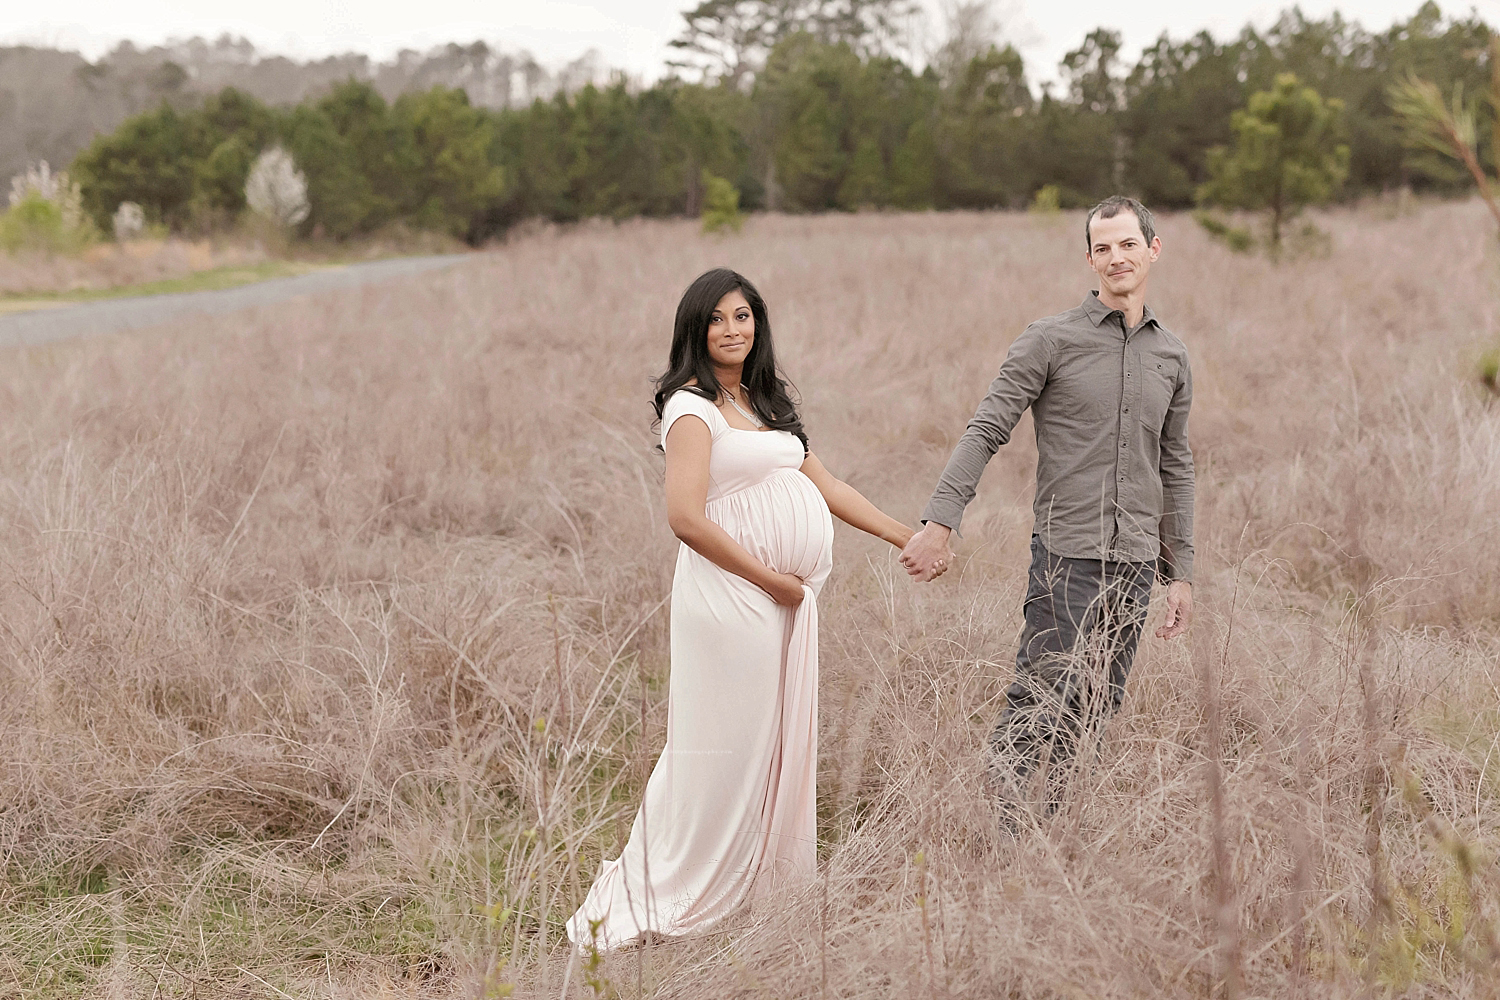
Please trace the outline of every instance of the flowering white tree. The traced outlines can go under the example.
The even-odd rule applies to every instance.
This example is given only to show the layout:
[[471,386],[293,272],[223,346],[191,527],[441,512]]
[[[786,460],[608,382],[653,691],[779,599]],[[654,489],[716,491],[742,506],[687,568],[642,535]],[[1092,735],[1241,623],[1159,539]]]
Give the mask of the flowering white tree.
[[139,235],[145,230],[145,219],[143,209],[139,204],[122,200],[112,218],[113,230],[116,240],[122,243]]
[[245,191],[246,202],[254,212],[284,227],[294,226],[306,219],[310,210],[307,195],[307,183],[304,174],[298,169],[291,155],[278,145],[263,151],[255,160],[248,175]]

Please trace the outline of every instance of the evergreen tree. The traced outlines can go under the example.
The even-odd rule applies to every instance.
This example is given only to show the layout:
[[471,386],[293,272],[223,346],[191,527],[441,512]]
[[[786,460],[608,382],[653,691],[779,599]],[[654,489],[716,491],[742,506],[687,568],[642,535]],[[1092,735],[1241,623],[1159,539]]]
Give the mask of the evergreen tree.
[[1196,190],[1207,180],[1206,151],[1217,145],[1226,145],[1234,139],[1230,124],[1233,111],[1245,105],[1247,91],[1240,79],[1244,50],[1241,42],[1220,44],[1205,31],[1179,44],[1164,35],[1145,52],[1124,81],[1125,108],[1121,129],[1126,148],[1126,186],[1152,206],[1178,206],[1192,203]]
[[1246,109],[1235,112],[1230,122],[1236,138],[1233,148],[1218,146],[1208,152],[1209,181],[1200,189],[1200,201],[1221,206],[1270,211],[1270,245],[1280,248],[1284,223],[1308,205],[1327,202],[1348,176],[1349,147],[1339,141],[1339,118],[1344,105],[1338,99],[1324,100],[1313,87],[1303,85],[1293,73],[1279,74],[1272,89],[1253,94]]
[[412,180],[409,212],[416,225],[466,238],[477,238],[477,222],[500,201],[505,185],[502,169],[492,161],[493,129],[489,116],[470,105],[464,91],[436,86],[424,93],[404,95],[393,104],[392,114],[403,129],[409,131],[419,166]]
[[753,96],[768,120],[769,156],[774,166],[776,181],[791,208],[807,211],[827,210],[839,206],[838,199],[853,150],[850,141],[850,103],[856,99],[862,67],[857,55],[847,45],[825,46],[806,33],[787,38],[773,53]]
[[934,203],[942,207],[988,208],[1023,203],[1033,188],[1034,165],[1025,156],[1026,135],[1035,104],[1026,80],[1022,57],[1013,47],[991,47],[970,61],[943,90],[936,112]]
[[189,212],[197,224],[206,228],[234,220],[245,207],[244,187],[255,158],[277,140],[277,116],[270,108],[246,94],[233,88],[226,88],[208,99],[197,113],[188,117],[189,128],[195,135],[191,143],[192,148],[210,150],[194,164],[194,192],[190,200]]
[[107,227],[116,208],[123,200],[140,203],[149,221],[178,226],[188,222],[188,206],[194,190],[195,164],[202,153],[192,148],[192,135],[183,115],[165,103],[159,109],[130,118],[113,133],[98,137],[74,162],[71,172],[81,185],[85,209],[100,228]]

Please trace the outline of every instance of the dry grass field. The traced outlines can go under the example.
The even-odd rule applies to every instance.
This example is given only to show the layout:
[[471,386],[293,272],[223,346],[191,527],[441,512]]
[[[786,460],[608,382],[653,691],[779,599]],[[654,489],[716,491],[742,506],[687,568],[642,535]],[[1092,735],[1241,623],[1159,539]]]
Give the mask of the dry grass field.
[[111,240],[94,243],[75,254],[22,250],[13,254],[0,251],[0,312],[37,307],[38,300],[100,297],[109,293],[150,293],[198,290],[295,273],[318,264],[378,259],[392,256],[463,252],[467,247],[449,236],[391,227],[355,243],[301,242],[289,246],[279,233],[259,234],[253,225],[207,238],[140,238],[121,243]]
[[[703,268],[726,262],[760,284],[817,454],[884,509],[911,522],[1005,351],[1029,319],[1072,307],[1088,288],[1079,217],[955,214],[755,218],[734,238],[702,237],[691,223],[633,223],[534,233],[444,273],[164,330],[0,353],[0,997],[338,997],[557,996],[563,977],[562,923],[625,834],[666,722],[668,596],[673,553],[648,402],[680,290]],[[998,841],[977,754],[1000,705],[1020,620],[1034,451],[1027,422],[996,458],[966,521],[958,568],[930,587],[909,585],[889,548],[843,528],[822,602],[821,879],[747,911],[717,935],[613,955],[571,978],[572,996],[855,998],[1495,997],[1500,980],[1500,410],[1473,374],[1476,357],[1500,341],[1500,262],[1482,207],[1446,203],[1402,214],[1375,206],[1321,216],[1332,254],[1279,266],[1224,251],[1184,217],[1166,219],[1152,303],[1195,358],[1200,564],[1193,642],[1144,639],[1124,708],[1060,812],[1011,843]]]
[[94,244],[78,255],[46,254],[38,252],[0,253],[0,295],[13,296],[95,291],[134,284],[182,278],[202,271],[231,266],[252,266],[266,261],[266,252],[249,245],[215,244],[207,240],[190,241],[175,239],[140,239],[122,244],[111,242]]

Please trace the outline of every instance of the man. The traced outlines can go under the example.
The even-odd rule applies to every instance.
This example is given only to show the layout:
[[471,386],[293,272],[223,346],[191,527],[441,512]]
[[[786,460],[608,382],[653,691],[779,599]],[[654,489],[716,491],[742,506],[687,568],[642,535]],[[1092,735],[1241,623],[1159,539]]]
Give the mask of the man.
[[1014,343],[956,448],[923,514],[924,526],[902,551],[902,563],[919,582],[941,575],[952,558],[949,542],[988,462],[1028,407],[1032,408],[1039,454],[1030,568],[1015,676],[990,743],[992,775],[1000,786],[1003,803],[1012,809],[1022,800],[1040,767],[1048,771],[1047,811],[1057,806],[1060,781],[1080,744],[1121,703],[1156,575],[1166,582],[1166,617],[1156,636],[1171,640],[1186,631],[1192,615],[1194,468],[1186,434],[1192,382],[1186,346],[1161,325],[1145,302],[1150,268],[1162,252],[1152,216],[1135,198],[1111,197],[1090,210],[1086,221],[1087,259],[1100,284],[1076,309],[1032,323]]

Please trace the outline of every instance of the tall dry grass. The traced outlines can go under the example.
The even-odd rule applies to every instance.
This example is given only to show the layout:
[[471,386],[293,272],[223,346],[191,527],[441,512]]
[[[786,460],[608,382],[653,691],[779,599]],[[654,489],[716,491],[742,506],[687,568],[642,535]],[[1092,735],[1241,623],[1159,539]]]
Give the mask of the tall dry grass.
[[98,290],[183,277],[213,268],[255,265],[268,259],[265,251],[250,245],[204,240],[142,239],[123,243],[99,242],[74,255],[25,250],[14,254],[0,253],[0,295],[51,294]]
[[[170,329],[5,353],[0,378],[0,685],[0,995],[333,997],[557,994],[564,978],[561,924],[625,834],[665,724],[670,538],[647,400],[681,287],[706,266],[729,263],[767,293],[785,366],[801,390],[814,448],[829,466],[895,515],[912,520],[1007,346],[1029,319],[1073,306],[1088,288],[1078,219],[956,214],[752,219],[741,236],[705,239],[688,223],[638,223],[534,234],[447,273]],[[1020,619],[1034,456],[1026,427],[996,458],[966,521],[961,568],[928,588],[909,585],[888,548],[842,528],[822,612],[821,876],[702,939],[607,956],[572,974],[573,996],[1489,997],[1500,987],[1499,847],[1500,414],[1469,374],[1473,358],[1499,337],[1495,257],[1479,205],[1440,205],[1399,217],[1373,209],[1325,216],[1333,255],[1282,266],[1226,253],[1183,219],[1167,218],[1153,304],[1194,354],[1201,521],[1194,642],[1144,642],[1125,705],[1059,813],[1011,842],[998,838],[977,755],[1001,702]]]
[[[140,238],[121,243],[112,241],[97,242],[76,253],[58,253],[24,249],[13,254],[0,252],[0,296],[24,300],[27,296],[51,297],[70,293],[94,292],[186,278],[207,271],[234,268],[254,268],[277,259],[314,263],[368,260],[392,256],[467,252],[467,246],[447,235],[390,226],[355,243],[313,240],[289,242],[286,232],[252,224],[215,233],[211,238]],[[0,297],[0,313],[6,305]]]

